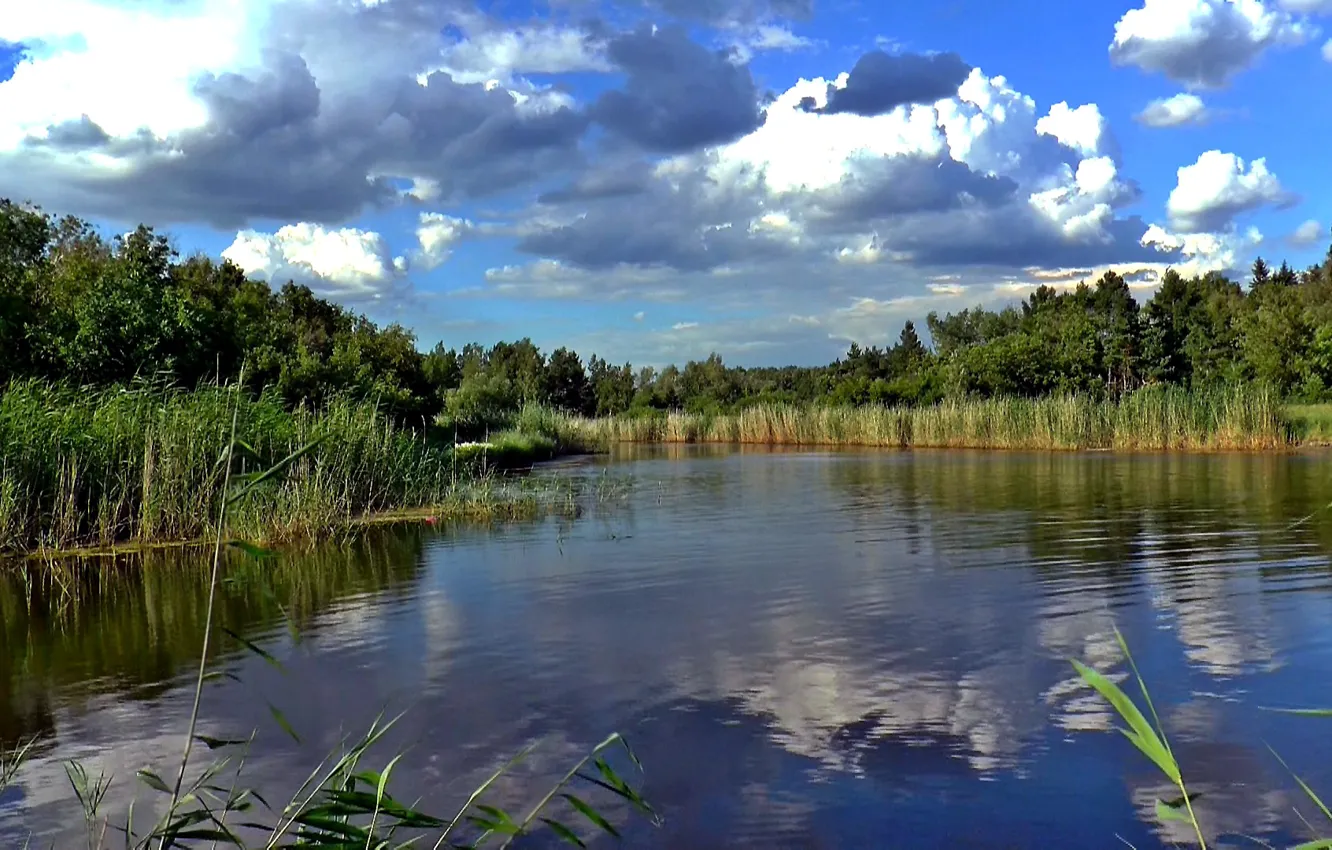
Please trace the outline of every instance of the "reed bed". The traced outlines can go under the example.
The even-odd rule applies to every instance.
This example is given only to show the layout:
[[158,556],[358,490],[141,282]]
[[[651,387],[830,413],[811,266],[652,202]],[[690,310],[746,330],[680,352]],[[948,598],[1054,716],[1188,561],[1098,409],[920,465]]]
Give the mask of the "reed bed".
[[1258,386],[1206,391],[1191,391],[1153,386],[1114,400],[1071,395],[1040,398],[952,399],[930,407],[852,407],[756,405],[732,414],[713,415],[676,412],[651,416],[572,420],[588,443],[644,442],[766,444],[771,445],[1066,450],[1092,449],[1217,451],[1282,449],[1293,443],[1278,395]]
[[[222,489],[222,471],[219,461],[227,439],[235,393],[226,387],[204,387],[191,391],[162,389],[86,390],[38,382],[21,382],[0,393],[0,550],[55,550],[122,543],[195,540],[207,532]],[[437,505],[475,515],[490,507],[500,510],[509,494],[502,487],[477,487],[480,464],[419,432],[397,426],[372,403],[336,399],[319,410],[287,410],[275,396],[242,397],[236,410],[241,470],[259,470],[313,442],[316,447],[293,463],[283,479],[264,486],[229,518],[232,532],[259,540],[291,539],[343,527],[354,518],[381,511]],[[508,444],[508,457],[540,447]]]

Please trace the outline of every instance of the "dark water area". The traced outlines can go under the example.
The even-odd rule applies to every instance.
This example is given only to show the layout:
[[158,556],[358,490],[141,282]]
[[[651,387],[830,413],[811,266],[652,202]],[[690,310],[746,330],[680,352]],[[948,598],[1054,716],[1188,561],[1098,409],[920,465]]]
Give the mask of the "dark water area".
[[[1332,459],[1323,454],[1182,456],[734,451],[678,446],[558,464],[540,473],[615,482],[581,516],[482,528],[381,530],[354,544],[247,566],[233,560],[218,619],[283,662],[282,672],[228,641],[217,666],[237,675],[206,686],[201,733],[221,738],[257,736],[248,782],[282,799],[344,734],[364,729],[381,710],[406,711],[377,761],[411,748],[393,776],[400,795],[447,813],[508,756],[540,739],[535,755],[496,787],[497,799],[521,809],[611,730],[625,734],[646,767],[641,789],[665,818],[659,830],[612,806],[631,848],[909,848],[1150,847],[1196,844],[1190,827],[1156,822],[1154,800],[1174,796],[1168,784],[1120,734],[1108,707],[1076,678],[1068,658],[1125,673],[1113,628],[1121,629],[1150,685],[1212,846],[1256,846],[1246,835],[1281,847],[1309,837],[1317,812],[1267,748],[1269,744],[1313,787],[1332,796],[1332,720],[1276,714],[1266,707],[1332,707],[1332,520],[1325,511],[1292,527],[1332,501]],[[0,745],[37,735],[36,755],[0,799],[0,844],[34,833],[41,845],[76,846],[78,817],[62,764],[73,757],[116,777],[109,801],[122,811],[137,789],[133,771],[151,764],[166,774],[181,751],[201,633],[208,573],[195,556],[158,552],[137,563],[51,581],[9,575],[0,584]],[[295,743],[273,721],[267,705],[278,705],[302,739]]]

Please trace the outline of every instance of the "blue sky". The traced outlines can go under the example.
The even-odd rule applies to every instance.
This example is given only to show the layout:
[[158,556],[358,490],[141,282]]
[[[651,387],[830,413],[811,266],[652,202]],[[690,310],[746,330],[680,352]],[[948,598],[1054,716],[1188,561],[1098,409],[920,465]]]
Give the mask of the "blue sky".
[[1115,268],[1146,298],[1164,268],[1244,270],[1258,254],[1302,267],[1322,259],[1332,237],[1332,175],[1325,144],[1332,135],[1332,0],[1177,0],[864,3],[835,0],[573,0],[475,5],[468,0],[49,0],[0,19],[0,184],[9,195],[90,218],[112,232],[144,221],[172,234],[180,250],[226,256],[257,277],[298,280],[381,321],[402,321],[427,345],[519,338],[647,364],[720,354],[733,363],[825,363],[853,341],[888,343],[908,318],[1019,299],[1040,283],[1067,286]]

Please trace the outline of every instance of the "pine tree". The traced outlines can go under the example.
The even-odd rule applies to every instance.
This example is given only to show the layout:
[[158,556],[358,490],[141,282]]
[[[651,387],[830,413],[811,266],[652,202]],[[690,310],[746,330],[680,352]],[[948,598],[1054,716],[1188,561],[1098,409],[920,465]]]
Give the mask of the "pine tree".
[[1254,262],[1252,268],[1252,286],[1255,287],[1268,283],[1271,277],[1269,267],[1260,255]]
[[927,352],[919,337],[912,321],[907,319],[901,332],[897,346],[906,361],[910,363],[918,362],[926,357]]
[[1288,263],[1284,261],[1271,280],[1276,284],[1284,286],[1290,286],[1298,284],[1298,277]]

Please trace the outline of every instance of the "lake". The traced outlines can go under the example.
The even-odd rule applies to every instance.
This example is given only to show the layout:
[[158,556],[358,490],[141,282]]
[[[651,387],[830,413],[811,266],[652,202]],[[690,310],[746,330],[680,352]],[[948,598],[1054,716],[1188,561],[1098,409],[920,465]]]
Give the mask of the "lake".
[[[1151,688],[1213,846],[1295,843],[1318,814],[1267,745],[1315,788],[1332,795],[1332,720],[1276,714],[1268,707],[1332,707],[1332,519],[1332,467],[1326,454],[1196,456],[931,452],[802,452],[670,446],[560,462],[537,472],[592,481],[584,515],[483,528],[403,528],[374,531],[356,543],[246,566],[219,596],[219,621],[281,660],[281,671],[231,641],[218,665],[237,676],[207,685],[200,731],[219,738],[258,736],[246,773],[257,788],[292,790],[344,732],[362,730],[381,710],[406,711],[375,766],[410,746],[393,779],[403,798],[423,797],[429,810],[449,812],[500,763],[533,740],[541,747],[496,789],[502,803],[528,803],[610,731],[622,731],[646,766],[640,787],[666,820],[658,830],[614,807],[628,846],[654,848],[907,848],[1152,847],[1193,843],[1191,828],[1156,824],[1153,802],[1172,788],[1120,734],[1107,706],[1077,679],[1068,658],[1124,673],[1113,629],[1120,628]],[[200,642],[207,576],[199,557],[170,552],[62,580],[0,582],[0,744],[38,735],[36,755],[0,800],[0,843],[31,832],[65,847],[80,833],[62,762],[74,757],[116,776],[109,802],[124,809],[138,768],[154,764],[165,774],[180,754]],[[285,736],[267,706],[279,706],[301,741]]]

